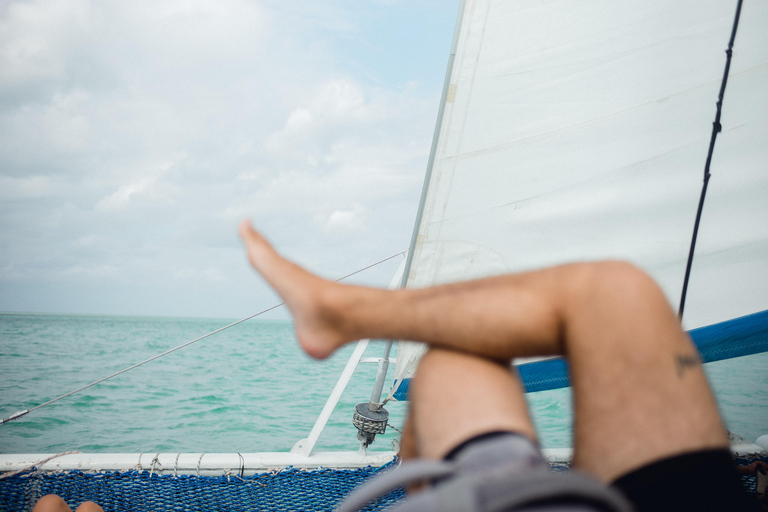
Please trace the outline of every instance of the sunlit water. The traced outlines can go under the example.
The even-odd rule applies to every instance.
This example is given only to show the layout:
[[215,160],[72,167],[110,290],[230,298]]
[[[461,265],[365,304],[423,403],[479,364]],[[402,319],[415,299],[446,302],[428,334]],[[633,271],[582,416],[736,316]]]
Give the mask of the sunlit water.
[[[287,451],[310,431],[351,352],[350,345],[322,363],[308,358],[297,347],[290,322],[252,320],[71,396],[0,427],[0,453],[48,453],[75,450],[87,452],[233,452]],[[228,324],[224,320],[77,316],[0,315],[0,414],[3,418],[51,399]],[[751,440],[768,432],[768,353],[706,365],[729,429]],[[358,444],[351,420],[353,405],[369,399],[377,365],[361,364],[318,443],[316,450],[357,450]],[[571,446],[570,390],[556,390],[527,395],[544,447]],[[401,429],[407,404],[389,402],[390,424]],[[390,428],[385,435],[376,439],[373,449],[388,449],[399,434]],[[382,344],[369,345],[367,356],[381,356]]]

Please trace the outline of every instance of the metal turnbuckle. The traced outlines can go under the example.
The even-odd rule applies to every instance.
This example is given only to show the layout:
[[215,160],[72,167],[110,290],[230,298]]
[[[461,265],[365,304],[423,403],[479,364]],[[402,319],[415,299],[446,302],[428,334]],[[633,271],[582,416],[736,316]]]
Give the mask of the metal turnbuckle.
[[356,405],[353,417],[353,425],[358,429],[358,439],[366,446],[370,445],[374,440],[376,435],[385,433],[389,416],[389,412],[385,408],[381,406],[376,410],[369,409],[369,402],[364,402]]

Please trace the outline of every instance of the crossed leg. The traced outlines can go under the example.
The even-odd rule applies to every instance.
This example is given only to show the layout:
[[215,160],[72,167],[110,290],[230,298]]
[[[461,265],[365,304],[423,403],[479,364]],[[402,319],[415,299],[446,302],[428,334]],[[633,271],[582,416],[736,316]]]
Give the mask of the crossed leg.
[[[412,425],[418,455],[438,457],[469,436],[491,430],[507,429],[532,434],[519,383],[505,367],[512,358],[539,355],[562,355],[568,359],[574,394],[574,464],[607,482],[648,463],[682,453],[728,446],[725,431],[693,343],[682,330],[662,292],[650,278],[627,263],[611,262],[565,265],[528,273],[502,276],[423,289],[390,291],[337,284],[321,279],[284,259],[245,221],[240,230],[252,264],[283,298],[294,317],[297,336],[307,354],[322,359],[347,342],[362,338],[406,339],[426,342],[439,351],[430,353],[418,375]],[[444,399],[458,405],[461,426],[444,433],[445,425],[431,425],[431,399],[438,404]],[[470,399],[454,400],[434,390],[448,389],[426,384],[442,374],[455,384],[463,371]],[[488,391],[475,391],[482,384]],[[427,401],[419,394],[431,395]]]

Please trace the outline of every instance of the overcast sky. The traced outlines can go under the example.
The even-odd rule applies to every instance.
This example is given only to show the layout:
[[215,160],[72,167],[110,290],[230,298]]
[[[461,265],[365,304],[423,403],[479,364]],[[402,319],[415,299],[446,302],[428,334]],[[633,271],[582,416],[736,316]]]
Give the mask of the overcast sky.
[[[340,276],[408,248],[417,208],[459,1],[453,0],[294,0],[138,1],[36,0],[0,4],[0,311],[241,318],[273,304],[277,299],[248,267],[236,231],[239,220],[248,216],[290,258],[328,277]],[[359,276],[363,283],[387,285],[398,261]]]

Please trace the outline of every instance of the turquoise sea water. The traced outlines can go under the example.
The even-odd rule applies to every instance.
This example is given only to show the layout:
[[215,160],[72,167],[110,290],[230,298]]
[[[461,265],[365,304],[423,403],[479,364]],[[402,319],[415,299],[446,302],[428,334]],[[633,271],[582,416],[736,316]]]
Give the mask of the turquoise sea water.
[[[18,420],[0,426],[0,453],[46,453],[76,450],[87,452],[235,452],[288,451],[297,440],[307,437],[353,347],[347,347],[326,361],[317,362],[304,355],[296,344],[291,324],[284,321],[251,320],[34,412]],[[51,399],[228,324],[227,320],[2,314],[0,318],[0,416],[5,417]],[[729,429],[750,440],[768,433],[768,353],[705,365]],[[318,443],[316,451],[357,450],[358,444],[351,418],[354,405],[369,399],[377,365],[361,364]],[[571,446],[569,389],[528,394],[535,421],[545,448]],[[407,404],[389,402],[390,424],[401,429]],[[388,449],[399,434],[391,429],[377,439],[372,449]],[[380,356],[384,345],[372,344],[365,355]]]

